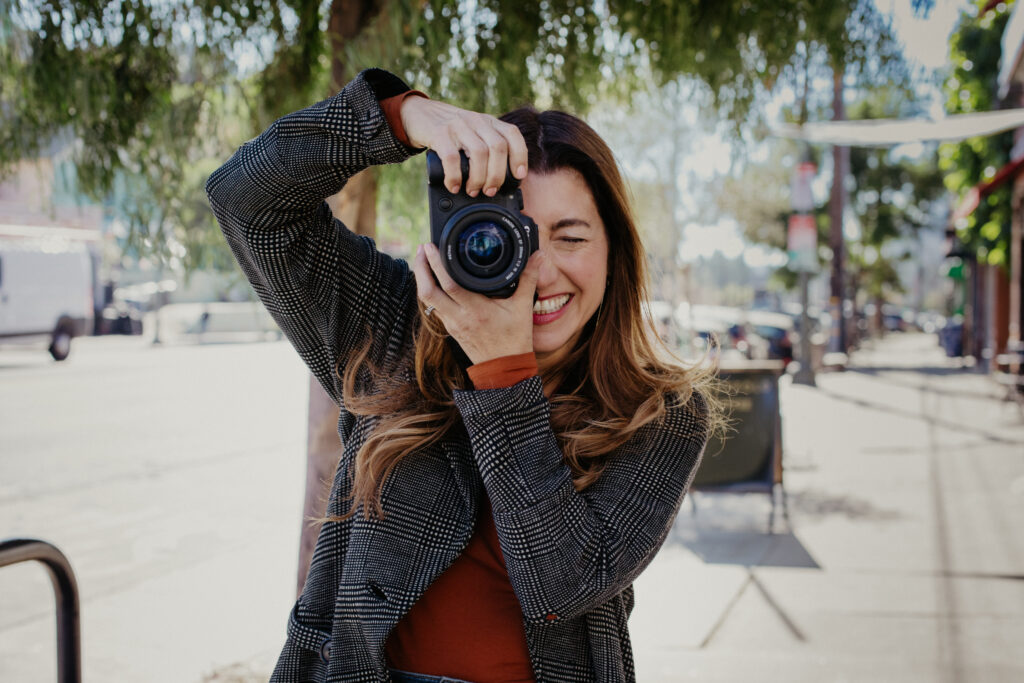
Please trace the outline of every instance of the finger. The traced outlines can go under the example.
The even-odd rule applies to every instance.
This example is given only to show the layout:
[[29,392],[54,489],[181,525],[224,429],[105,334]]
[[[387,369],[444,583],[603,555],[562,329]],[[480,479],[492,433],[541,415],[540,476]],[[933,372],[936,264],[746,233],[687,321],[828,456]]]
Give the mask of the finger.
[[418,298],[428,306],[432,306],[442,313],[449,309],[452,302],[436,281],[426,256],[424,246],[420,244],[413,262],[413,271],[416,283]]
[[512,124],[495,119],[494,124],[495,129],[504,137],[507,143],[508,159],[509,168],[512,169],[514,177],[521,180],[526,176],[528,169],[528,152],[525,140],[519,128]]
[[457,135],[459,145],[466,153],[469,159],[469,175],[465,185],[466,193],[471,197],[476,197],[482,189],[487,176],[488,160],[488,148],[484,141],[474,130],[467,127],[462,129]]
[[466,292],[462,287],[457,284],[448,272],[442,260],[442,258],[437,248],[432,242],[423,246],[424,255],[432,273],[440,288],[447,297],[458,305]]
[[461,186],[462,182],[461,162],[458,145],[454,144],[446,145],[434,149],[440,159],[444,173],[444,182],[445,186],[451,194],[457,194]]
[[524,299],[528,301],[530,306],[532,307],[540,272],[545,262],[546,255],[542,250],[538,250],[531,255],[526,266],[520,275],[518,285],[512,297],[514,299]]
[[498,131],[491,126],[480,128],[478,132],[488,149],[486,176],[484,183],[484,194],[490,197],[494,196],[505,181],[508,167],[508,142]]

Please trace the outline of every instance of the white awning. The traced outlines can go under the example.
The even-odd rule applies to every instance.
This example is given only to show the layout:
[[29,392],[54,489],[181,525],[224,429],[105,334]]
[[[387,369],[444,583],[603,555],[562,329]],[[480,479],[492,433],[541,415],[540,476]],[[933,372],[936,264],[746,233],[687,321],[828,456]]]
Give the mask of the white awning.
[[846,121],[829,121],[804,124],[785,124],[774,127],[771,133],[776,136],[824,144],[876,147],[928,141],[956,141],[978,136],[990,135],[1024,126],[1024,109],[1009,109],[987,112],[950,115],[941,119],[873,119]]

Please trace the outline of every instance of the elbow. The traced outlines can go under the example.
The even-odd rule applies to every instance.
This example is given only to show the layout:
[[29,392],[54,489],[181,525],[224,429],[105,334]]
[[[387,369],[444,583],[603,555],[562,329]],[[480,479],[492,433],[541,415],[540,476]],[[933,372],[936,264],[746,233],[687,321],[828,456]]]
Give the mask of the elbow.
[[523,612],[525,622],[533,626],[552,626],[579,618],[613,598],[620,591],[603,591],[587,596],[580,596],[576,599],[558,606],[553,604],[539,605],[535,608]]
[[606,537],[598,552],[572,562],[546,567],[546,571],[535,568],[529,575],[535,577],[539,575],[551,577],[552,581],[530,590],[527,585],[536,586],[536,581],[524,582],[520,580],[521,574],[510,569],[510,579],[523,610],[524,621],[535,626],[550,626],[581,617],[610,601],[632,586],[633,582],[652,561],[667,534],[668,525],[664,525],[665,532],[640,544],[626,544],[622,534]]
[[592,577],[588,580],[579,580],[572,585],[562,584],[562,592],[568,594],[564,599],[553,599],[551,595],[539,596],[532,600],[519,600],[523,607],[523,617],[527,623],[536,626],[550,626],[581,617],[611,599],[631,584],[628,580],[622,584],[611,581],[609,577]]
[[229,184],[223,182],[223,178],[225,170],[225,166],[223,166],[209,176],[205,185],[205,189],[207,200],[216,219],[223,229],[224,224],[223,217],[227,203],[224,188]]
[[573,614],[567,616],[563,613],[553,612],[546,613],[524,614],[524,618],[527,624],[534,626],[547,626],[556,624],[566,620],[566,618],[572,618]]
[[240,193],[229,162],[213,173],[206,181],[205,188],[208,203],[224,238],[230,243],[244,241],[242,227],[250,222],[250,216],[245,206],[240,203]]

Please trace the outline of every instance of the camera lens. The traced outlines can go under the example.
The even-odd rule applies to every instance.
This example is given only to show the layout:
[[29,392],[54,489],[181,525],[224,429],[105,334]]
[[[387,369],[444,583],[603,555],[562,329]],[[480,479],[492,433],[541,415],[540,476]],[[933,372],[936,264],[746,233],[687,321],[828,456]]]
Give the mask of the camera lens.
[[484,276],[489,274],[498,266],[504,266],[502,262],[509,259],[504,258],[510,250],[508,237],[504,230],[491,221],[483,221],[472,224],[463,230],[459,237],[459,243],[458,250],[462,264],[467,270],[474,274]]

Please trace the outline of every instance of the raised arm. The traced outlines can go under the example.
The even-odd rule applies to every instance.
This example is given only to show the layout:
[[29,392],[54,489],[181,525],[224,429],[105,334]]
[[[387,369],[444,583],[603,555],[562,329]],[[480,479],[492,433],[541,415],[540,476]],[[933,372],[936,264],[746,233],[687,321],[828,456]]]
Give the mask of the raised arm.
[[505,389],[456,392],[456,402],[462,414],[488,494],[511,583],[528,622],[546,625],[579,616],[624,591],[650,562],[665,539],[702,456],[707,434],[705,402],[695,393],[688,405],[671,407],[660,422],[643,427],[613,455],[598,482],[578,493],[549,423],[549,405],[543,394],[540,378],[535,376]]
[[406,83],[384,71],[373,69],[362,72],[336,96],[279,119],[258,137],[244,144],[206,183],[210,204],[234,255],[255,292],[335,403],[341,403],[340,381],[335,378],[334,365],[364,345],[368,331],[373,340],[370,359],[383,364],[415,311],[415,286],[407,265],[378,252],[371,239],[353,234],[333,218],[324,198],[337,193],[351,176],[370,165],[402,161],[416,152],[397,141],[378,102],[408,90]]

